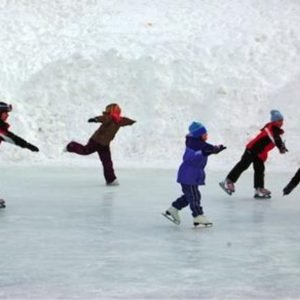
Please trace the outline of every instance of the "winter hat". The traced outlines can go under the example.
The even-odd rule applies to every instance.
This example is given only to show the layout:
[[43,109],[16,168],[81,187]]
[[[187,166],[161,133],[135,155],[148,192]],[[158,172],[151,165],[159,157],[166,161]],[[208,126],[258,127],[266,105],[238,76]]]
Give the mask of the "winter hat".
[[0,113],[4,112],[8,112],[12,111],[12,105],[10,104],[8,104],[4,102],[0,102]]
[[276,110],[272,110],[270,111],[271,115],[271,122],[279,121],[284,119],[282,113],[281,115],[280,111]]
[[198,137],[202,136],[202,135],[207,133],[207,129],[199,122],[192,122],[189,127],[189,134],[194,137]]

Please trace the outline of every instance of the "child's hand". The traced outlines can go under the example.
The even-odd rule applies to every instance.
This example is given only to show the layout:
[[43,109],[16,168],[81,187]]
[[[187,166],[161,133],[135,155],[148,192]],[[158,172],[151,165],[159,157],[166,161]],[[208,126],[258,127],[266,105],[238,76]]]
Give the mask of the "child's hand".
[[287,152],[288,152],[288,150],[285,145],[284,143],[283,143],[280,148],[279,150],[281,154],[283,154]]
[[39,152],[39,148],[29,143],[27,143],[26,148],[34,152]]
[[218,152],[220,152],[226,149],[227,147],[221,144],[222,145],[217,146],[219,147]]
[[226,149],[228,147],[225,147],[225,146],[221,144],[221,145],[216,146],[216,152],[214,153],[218,153]]
[[97,123],[97,120],[95,116],[94,118],[92,118],[88,119],[88,122],[91,123]]

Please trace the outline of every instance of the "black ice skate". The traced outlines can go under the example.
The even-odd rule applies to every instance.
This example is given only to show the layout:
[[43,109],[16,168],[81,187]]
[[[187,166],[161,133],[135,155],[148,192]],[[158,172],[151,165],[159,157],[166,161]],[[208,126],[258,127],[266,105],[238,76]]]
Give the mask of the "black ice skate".
[[5,201],[2,199],[0,199],[0,208],[5,208],[6,206]]

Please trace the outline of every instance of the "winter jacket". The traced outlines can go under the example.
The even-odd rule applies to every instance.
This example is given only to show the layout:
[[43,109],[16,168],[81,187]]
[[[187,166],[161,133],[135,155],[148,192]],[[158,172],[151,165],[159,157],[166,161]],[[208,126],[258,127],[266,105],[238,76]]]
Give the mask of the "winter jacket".
[[274,122],[269,122],[271,123],[268,123],[262,128],[260,133],[246,145],[246,149],[249,150],[263,161],[266,161],[268,157],[268,152],[272,150],[275,146],[278,148],[281,153],[285,153],[287,150],[285,147],[285,145],[280,136],[285,132],[280,128],[274,125]]
[[210,144],[204,141],[199,138],[195,138],[188,135],[186,138],[186,148],[185,152],[183,156],[183,161],[179,168],[177,176],[177,182],[182,184],[191,185],[205,185],[205,171],[204,171],[207,161],[209,155],[218,153],[224,149],[223,145],[215,146]]
[[119,120],[113,119],[108,113],[104,112],[101,116],[95,117],[96,121],[101,123],[101,125],[96,132],[92,135],[91,139],[100,144],[104,146],[109,145],[110,143],[114,138],[117,132],[120,128],[121,127],[131,125],[135,123],[135,121],[125,117],[120,117]]

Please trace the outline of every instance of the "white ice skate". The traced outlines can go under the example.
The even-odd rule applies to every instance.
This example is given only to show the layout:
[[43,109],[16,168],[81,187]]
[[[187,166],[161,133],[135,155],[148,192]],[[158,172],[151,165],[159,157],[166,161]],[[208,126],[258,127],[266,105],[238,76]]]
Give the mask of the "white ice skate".
[[118,180],[116,178],[115,180],[111,182],[106,184],[108,186],[118,186],[119,184]]
[[162,213],[162,215],[172,222],[176,224],[177,225],[179,225],[181,221],[180,222],[179,210],[172,206],[167,210],[165,211],[167,212]]
[[229,179],[226,178],[225,180],[219,183],[220,187],[229,195],[232,195],[235,191],[234,183]]
[[204,225],[206,227],[210,227],[214,224],[213,223],[209,221],[206,217],[207,216],[202,215],[198,215],[200,216],[195,217],[193,221],[194,226],[197,227],[200,225]]
[[261,188],[257,188],[255,191],[254,198],[259,199],[267,199],[271,198],[271,191],[267,190],[269,189]]

